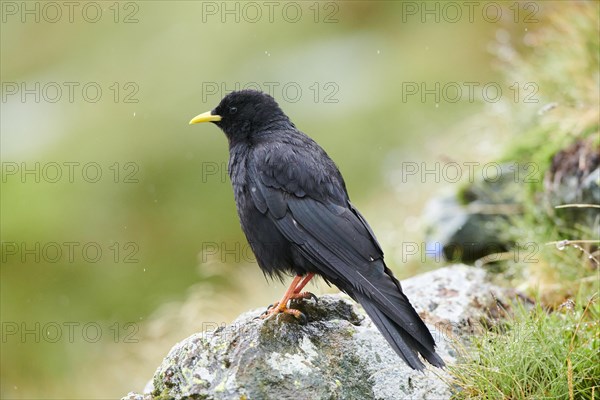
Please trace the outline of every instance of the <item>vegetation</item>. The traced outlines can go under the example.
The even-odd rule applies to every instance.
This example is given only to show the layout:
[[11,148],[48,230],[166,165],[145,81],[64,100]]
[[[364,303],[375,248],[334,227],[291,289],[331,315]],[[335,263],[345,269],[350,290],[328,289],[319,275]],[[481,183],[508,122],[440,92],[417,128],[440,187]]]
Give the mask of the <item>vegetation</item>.
[[600,397],[600,365],[598,358],[600,347],[599,322],[600,317],[598,296],[585,303],[568,302],[554,312],[549,313],[538,304],[531,311],[521,304],[514,305],[514,314],[502,328],[496,327],[485,335],[475,339],[475,355],[463,352],[465,362],[449,367],[455,378],[454,384],[461,388],[454,398],[506,399],[539,399],[544,398],[567,399],[592,399]]
[[[551,24],[530,35],[525,42],[535,48],[524,57],[519,55],[519,49],[507,43],[499,44],[496,49],[509,81],[537,82],[542,100],[537,111],[515,104],[509,113],[514,131],[518,136],[513,138],[502,160],[535,165],[538,169],[530,185],[524,185],[525,195],[523,214],[512,218],[505,228],[508,239],[518,244],[500,269],[499,278],[507,280],[520,291],[536,299],[533,310],[518,302],[509,307],[508,317],[483,335],[474,339],[470,349],[463,351],[462,362],[449,368],[457,391],[455,398],[509,399],[550,398],[589,399],[600,398],[600,320],[598,234],[599,212],[590,225],[575,221],[548,202],[544,178],[553,166],[553,157],[560,151],[578,142],[585,143],[597,157],[599,144],[598,101],[600,44],[598,36],[595,4],[581,3],[574,7],[549,15]],[[525,254],[526,244],[535,244],[535,252]],[[578,207],[596,211],[597,204],[587,204]],[[553,167],[562,169],[565,163],[561,162]]]

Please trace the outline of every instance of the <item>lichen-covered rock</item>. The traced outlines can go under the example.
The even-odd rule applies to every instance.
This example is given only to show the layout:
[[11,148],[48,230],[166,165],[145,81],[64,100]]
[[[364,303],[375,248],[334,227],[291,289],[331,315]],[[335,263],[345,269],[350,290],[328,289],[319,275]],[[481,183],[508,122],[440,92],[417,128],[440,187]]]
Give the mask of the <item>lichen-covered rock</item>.
[[[130,393],[123,399],[136,400],[156,398],[235,399],[446,399],[451,395],[445,371],[430,367],[423,373],[411,370],[393,351],[359,306],[344,295],[324,295],[315,304],[312,300],[294,305],[307,315],[308,322],[303,324],[291,316],[283,315],[265,321],[257,318],[263,310],[254,310],[241,315],[231,324],[211,332],[197,333],[174,346],[156,372],[150,386],[144,395]],[[486,314],[486,308],[494,303],[492,292],[497,296],[504,291],[487,283],[483,271],[464,266],[455,266],[427,273],[403,282],[404,289],[416,308],[429,324],[438,345],[438,352],[447,363],[452,363],[456,356],[453,346],[455,339],[468,331],[463,327],[472,326],[468,320],[477,321]]]

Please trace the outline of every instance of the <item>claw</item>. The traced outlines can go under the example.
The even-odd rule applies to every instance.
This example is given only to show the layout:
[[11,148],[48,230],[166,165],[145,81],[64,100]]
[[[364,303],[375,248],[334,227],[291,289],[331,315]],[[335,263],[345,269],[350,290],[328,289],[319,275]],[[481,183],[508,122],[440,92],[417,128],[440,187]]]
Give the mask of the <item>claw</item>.
[[269,304],[266,309],[266,310],[261,313],[261,317],[262,316],[271,312],[271,310],[279,305],[279,302],[274,302],[276,303]]
[[274,315],[278,314],[278,312],[274,312],[270,310],[265,310],[264,312],[260,314],[259,318],[265,320],[270,318]]
[[304,313],[300,312],[299,313],[299,314],[295,316],[297,317],[299,316],[301,320],[301,324],[304,325],[306,325],[308,323],[308,319]]
[[305,314],[300,311],[296,309],[291,308],[287,308],[284,310],[280,312],[293,315],[296,319],[300,319],[302,324],[304,325],[308,323],[308,319]]
[[311,299],[318,303],[318,299],[317,296],[310,292],[304,292],[300,293],[296,293],[290,298],[296,301],[301,300]]
[[296,309],[288,308],[288,302],[292,303],[302,300],[311,299],[318,303],[318,298],[313,293],[307,292],[300,292],[308,282],[314,276],[314,272],[307,275],[308,276],[297,275],[294,279],[281,300],[273,304],[269,305],[265,311],[260,316],[261,319],[267,319],[275,315],[282,313],[292,314],[297,318],[301,320],[302,324],[308,323],[308,318],[303,313]]
[[274,316],[281,314],[292,314],[295,318],[300,319],[302,324],[308,324],[308,319],[305,314],[298,310],[293,308],[282,307],[274,306],[276,307],[271,307],[264,311],[258,318],[263,319],[268,319]]
[[307,292],[309,296],[309,300],[310,299],[314,300],[317,305],[318,303],[318,297],[314,294],[310,292]]

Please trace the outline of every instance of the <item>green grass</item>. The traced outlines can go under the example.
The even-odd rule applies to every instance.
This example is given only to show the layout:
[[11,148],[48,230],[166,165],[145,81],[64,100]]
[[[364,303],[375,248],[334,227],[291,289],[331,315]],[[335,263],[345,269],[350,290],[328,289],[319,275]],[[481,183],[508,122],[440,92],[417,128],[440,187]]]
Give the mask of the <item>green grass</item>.
[[[597,32],[598,3],[583,2],[561,12],[548,12],[550,24],[532,33],[529,41],[536,50],[522,53],[517,44],[501,44],[511,51],[499,51],[499,60],[504,63],[506,80],[538,83],[540,101],[537,109],[520,104],[514,104],[506,115],[514,136],[506,144],[500,162],[530,163],[538,168],[532,182],[522,184],[524,198],[522,214],[512,216],[502,229],[503,235],[517,246],[496,263],[482,265],[494,274],[493,280],[536,299],[534,307],[527,307],[520,303],[511,304],[506,317],[481,336],[474,337],[469,346],[460,350],[459,362],[449,367],[456,399],[600,399],[600,259],[597,226],[582,226],[549,205],[545,199],[544,175],[550,166],[554,155],[577,141],[588,140],[598,148],[599,126],[598,100],[600,42]],[[547,104],[556,104],[543,113],[537,112]],[[566,239],[570,240],[566,245],[556,245]]]
[[462,352],[463,361],[449,367],[454,379],[451,383],[461,390],[455,394],[454,399],[589,399],[600,398],[600,359],[599,298],[595,296],[586,302],[576,303],[568,303],[554,312],[547,312],[538,304],[530,311],[522,303],[516,303],[512,308],[513,315],[497,327],[493,328],[482,336],[475,338],[473,345],[477,352]]

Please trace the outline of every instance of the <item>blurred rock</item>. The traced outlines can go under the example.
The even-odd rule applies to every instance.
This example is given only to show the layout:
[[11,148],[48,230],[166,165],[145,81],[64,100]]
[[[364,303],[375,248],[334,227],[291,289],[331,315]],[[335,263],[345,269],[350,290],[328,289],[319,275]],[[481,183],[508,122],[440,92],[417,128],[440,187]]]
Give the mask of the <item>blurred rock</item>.
[[564,231],[582,227],[593,234],[598,232],[600,224],[600,209],[591,207],[575,207],[555,209],[556,206],[568,204],[600,204],[600,150],[596,137],[583,140],[579,140],[554,155],[550,167],[547,171],[541,171],[540,166],[534,163],[512,163],[489,165],[486,169],[490,174],[469,184],[459,191],[447,193],[432,199],[426,206],[423,218],[425,225],[427,248],[427,254],[433,257],[443,255],[446,260],[453,262],[473,263],[484,256],[509,250],[514,244],[505,233],[510,222],[510,217],[521,213],[527,190],[539,190],[542,186],[530,187],[539,184],[543,175],[543,192],[537,197],[556,225]]
[[554,216],[555,222],[567,228],[575,228],[578,224],[584,226],[591,232],[598,232],[600,216],[600,208],[580,207],[555,209],[554,206],[569,204],[587,204],[596,205],[600,204],[600,147],[594,137],[584,140],[580,140],[554,155],[551,165],[544,178],[544,196],[549,209],[549,213]]
[[[231,324],[211,332],[197,333],[174,346],[156,372],[150,386],[145,389],[145,394],[130,393],[122,399],[143,400],[156,398],[247,399],[448,399],[451,395],[446,371],[430,367],[424,373],[413,371],[396,355],[359,306],[343,294],[321,296],[317,305],[312,301],[294,305],[308,316],[308,323],[304,325],[287,315],[265,321],[257,318],[264,309],[253,310],[243,314]],[[482,319],[488,318],[498,296],[504,297],[507,292],[486,282],[484,270],[458,265],[423,274],[403,282],[404,290],[430,327],[438,345],[438,352],[447,363],[452,364],[456,358],[454,347],[458,339],[465,342]]]
[[475,180],[458,193],[453,192],[434,198],[427,204],[423,217],[425,225],[426,241],[428,245],[427,253],[431,256],[443,255],[446,260],[453,262],[471,263],[487,255],[507,251],[512,245],[503,233],[508,222],[509,216],[519,214],[522,210],[524,186],[533,171],[532,165],[500,164],[488,164]]

